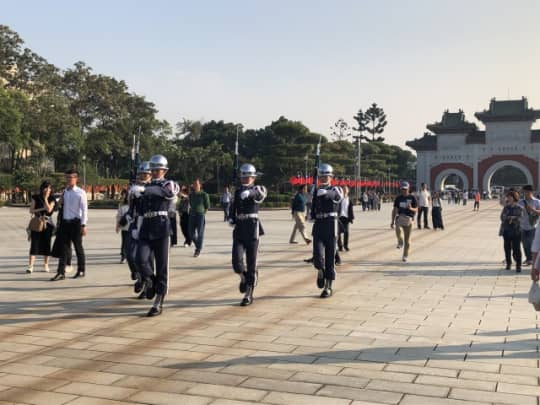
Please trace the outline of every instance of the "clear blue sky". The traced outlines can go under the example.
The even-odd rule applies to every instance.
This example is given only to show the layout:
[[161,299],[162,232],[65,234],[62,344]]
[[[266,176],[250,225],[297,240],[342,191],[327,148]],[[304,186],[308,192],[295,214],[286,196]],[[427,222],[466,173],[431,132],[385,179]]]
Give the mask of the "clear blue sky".
[[182,118],[243,122],[249,128],[262,127],[281,115],[304,122],[312,130],[328,134],[330,125],[342,116],[351,124],[356,111],[375,101],[385,109],[389,122],[385,135],[389,142],[401,145],[424,132],[426,124],[440,119],[443,110],[463,108],[468,118],[474,120],[473,113],[488,107],[489,99],[527,96],[531,106],[540,109],[540,2],[536,0],[503,1],[499,0],[411,0],[405,1],[319,0],[136,1],[98,0],[90,1],[3,1],[0,21],[20,33],[29,47],[62,69],[82,59],[96,71],[126,80],[132,91],[142,94],[155,103],[162,117],[173,123]]

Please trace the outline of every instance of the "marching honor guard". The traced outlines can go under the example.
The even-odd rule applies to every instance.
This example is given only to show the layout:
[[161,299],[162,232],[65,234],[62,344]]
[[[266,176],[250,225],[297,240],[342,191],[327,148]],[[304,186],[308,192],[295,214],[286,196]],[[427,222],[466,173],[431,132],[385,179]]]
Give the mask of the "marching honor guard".
[[[267,192],[266,187],[254,184],[257,173],[255,167],[250,164],[243,164],[239,169],[240,174],[241,186],[235,190],[233,202],[230,208],[228,221],[231,226],[234,226],[233,235],[232,258],[232,263],[234,271],[240,276],[240,283],[239,288],[240,292],[246,294],[239,305],[243,306],[249,306],[253,301],[253,295],[254,289],[257,284],[258,273],[257,270],[257,258],[259,239],[264,233],[263,229],[258,216],[259,206],[267,196]],[[246,264],[244,264],[244,253],[246,257]]]
[[[141,188],[138,186],[143,186],[150,182],[151,178],[151,173],[149,160],[140,164],[137,169],[136,184],[130,188],[128,194],[130,207],[127,219],[130,223],[128,235],[127,260],[131,273],[132,280],[136,280],[134,288],[136,293],[141,293],[138,297],[140,299],[146,298],[146,293],[143,289],[143,278],[142,273],[137,261],[138,241],[138,233],[137,228],[140,216],[142,222],[141,209],[141,205],[142,197],[140,192]],[[154,264],[154,260],[152,255],[150,263],[153,269]]]
[[337,225],[339,204],[343,197],[343,193],[340,187],[330,185],[333,174],[333,168],[328,164],[321,164],[318,170],[321,185],[319,185],[314,192],[310,216],[314,223],[312,232],[313,236],[313,265],[318,270],[317,279],[317,287],[323,290],[320,297],[325,298],[332,296],[332,284],[335,279],[335,262],[336,248],[338,224]]
[[[169,215],[170,207],[179,191],[179,185],[173,181],[165,179],[165,175],[168,170],[168,161],[163,155],[153,155],[149,162],[152,178],[151,182],[143,186],[139,186],[132,191],[136,197],[141,198],[141,209],[134,235],[138,237],[137,262],[143,277],[143,287],[146,291],[146,299],[154,298],[154,302],[147,315],[154,316],[161,314],[165,297],[168,291],[169,249],[172,232],[171,223]],[[155,275],[151,264],[152,254],[155,261]]]

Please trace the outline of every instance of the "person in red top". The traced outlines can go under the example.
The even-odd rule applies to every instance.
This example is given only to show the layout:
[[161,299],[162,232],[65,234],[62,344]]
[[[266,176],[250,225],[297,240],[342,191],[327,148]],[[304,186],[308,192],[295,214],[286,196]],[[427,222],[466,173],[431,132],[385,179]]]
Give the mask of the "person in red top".
[[481,196],[480,192],[477,190],[474,195],[474,204],[473,211],[479,211],[480,202]]

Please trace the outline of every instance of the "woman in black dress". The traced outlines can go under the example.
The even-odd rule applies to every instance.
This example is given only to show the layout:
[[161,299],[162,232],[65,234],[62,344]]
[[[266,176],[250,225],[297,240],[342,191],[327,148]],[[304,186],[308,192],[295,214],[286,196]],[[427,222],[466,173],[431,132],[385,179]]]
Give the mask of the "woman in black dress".
[[49,270],[49,257],[51,253],[51,239],[54,228],[54,225],[51,216],[56,208],[56,201],[52,195],[52,187],[49,181],[43,181],[40,186],[40,190],[38,194],[32,196],[30,211],[34,216],[45,216],[46,220],[46,228],[41,232],[36,232],[32,231],[30,237],[31,241],[29,263],[26,273],[32,273],[34,268],[35,256],[40,255],[44,256],[44,268],[47,273]]

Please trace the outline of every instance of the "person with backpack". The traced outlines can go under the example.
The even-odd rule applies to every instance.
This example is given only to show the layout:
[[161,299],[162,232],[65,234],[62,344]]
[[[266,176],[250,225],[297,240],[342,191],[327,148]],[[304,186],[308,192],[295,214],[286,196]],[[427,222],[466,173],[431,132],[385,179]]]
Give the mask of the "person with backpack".
[[518,204],[519,200],[519,194],[515,191],[510,191],[506,194],[505,205],[500,215],[501,223],[501,228],[500,232],[504,240],[504,248],[505,254],[506,270],[511,270],[512,258],[516,261],[516,273],[521,272],[522,261],[521,244],[521,219],[523,214],[523,210],[522,206]]

